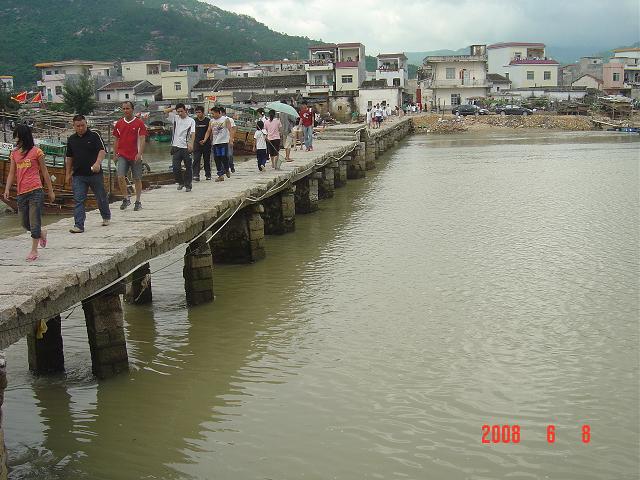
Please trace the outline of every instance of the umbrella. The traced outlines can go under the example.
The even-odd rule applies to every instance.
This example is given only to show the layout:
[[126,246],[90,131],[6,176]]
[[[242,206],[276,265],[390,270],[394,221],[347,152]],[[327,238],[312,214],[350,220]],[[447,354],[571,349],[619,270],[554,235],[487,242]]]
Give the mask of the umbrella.
[[299,118],[299,115],[295,108],[287,104],[277,101],[273,102],[265,104],[265,111],[274,110],[277,112],[284,113],[291,116],[295,118]]

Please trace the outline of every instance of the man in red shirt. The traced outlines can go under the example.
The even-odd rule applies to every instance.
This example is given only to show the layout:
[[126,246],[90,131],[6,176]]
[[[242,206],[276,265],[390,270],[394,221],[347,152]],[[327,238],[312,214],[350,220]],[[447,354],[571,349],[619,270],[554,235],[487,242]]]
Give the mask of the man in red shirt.
[[116,122],[113,132],[115,139],[113,150],[114,159],[117,163],[118,179],[120,189],[124,197],[120,209],[124,211],[131,203],[126,181],[126,175],[130,169],[135,183],[136,199],[134,207],[135,212],[143,208],[140,201],[142,190],[142,157],[144,149],[147,130],[143,121],[132,114],[134,109],[132,101],[125,101],[122,105],[124,117]]
[[303,102],[302,107],[299,113],[303,129],[304,139],[303,141],[304,145],[304,149],[308,151],[313,149],[312,145],[313,137],[314,113],[312,108],[308,106],[307,102]]

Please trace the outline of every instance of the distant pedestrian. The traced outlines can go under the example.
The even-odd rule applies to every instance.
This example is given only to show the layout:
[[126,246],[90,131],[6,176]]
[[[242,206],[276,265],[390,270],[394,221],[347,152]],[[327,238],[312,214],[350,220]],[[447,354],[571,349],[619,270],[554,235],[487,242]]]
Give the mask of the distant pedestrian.
[[35,146],[31,130],[27,125],[18,124],[13,131],[13,137],[17,147],[10,153],[10,165],[4,193],[4,199],[9,200],[10,189],[15,178],[17,189],[17,206],[22,225],[31,235],[31,249],[26,258],[27,261],[35,261],[38,257],[38,246],[45,248],[47,244],[47,231],[41,227],[41,217],[44,200],[44,193],[41,178],[45,181],[49,194],[49,201],[54,203],[55,197],[51,180],[45,162],[45,156],[42,150]]
[[87,197],[88,190],[91,189],[96,199],[102,219],[102,226],[109,226],[111,215],[108,199],[104,186],[102,162],[106,154],[106,148],[100,135],[87,127],[86,118],[82,115],[75,115],[73,119],[74,134],[68,137],[66,153],[66,173],[65,184],[72,184],[74,203],[74,226],[70,229],[70,233],[83,233],[86,214],[84,203]]
[[303,130],[304,142],[304,149],[307,151],[313,150],[313,133],[314,117],[314,113],[311,107],[305,102],[303,102],[302,107],[299,113]]
[[[169,120],[173,126],[173,131],[171,152],[172,156],[172,165],[175,181],[178,185],[177,189],[181,191],[184,187],[186,192],[190,192],[192,189],[193,174],[191,153],[193,152],[196,125],[194,119],[188,116],[185,103],[178,103],[174,108],[170,107],[164,110],[168,115]],[[183,176],[182,167],[183,162],[185,167],[185,172]]]
[[230,141],[228,144],[228,159],[229,169],[231,173],[235,173],[234,156],[234,144],[235,136],[237,129],[236,124],[234,119],[231,115],[227,116],[225,107],[220,107],[222,116],[226,116],[228,118],[230,125]]
[[204,115],[204,107],[200,106],[195,107],[196,118],[194,119],[195,125],[194,147],[193,154],[193,181],[200,181],[200,176],[201,162],[203,162],[204,171],[206,180],[211,180],[211,145],[210,141],[202,142],[203,141],[209,126],[210,118]]
[[257,164],[259,170],[264,172],[268,158],[267,145],[267,138],[268,132],[264,128],[264,122],[258,119],[256,126],[256,130],[254,134],[254,144],[253,151],[256,152]]
[[258,120],[264,122],[268,119],[267,118],[265,115],[264,109],[262,108],[258,108],[257,110]]
[[295,125],[291,129],[286,137],[284,146],[285,150],[285,161],[289,162],[293,161],[290,155],[291,149],[297,150],[297,143],[302,133],[302,128],[300,125],[300,120],[298,117],[295,121]]
[[371,128],[372,120],[372,111],[371,107],[368,107],[366,113],[366,124],[368,128]]
[[212,117],[204,141],[211,139],[212,150],[217,170],[217,175],[216,182],[220,182],[224,181],[224,176],[231,177],[228,153],[229,144],[233,142],[230,135],[231,129],[231,124],[228,118],[222,115],[221,107],[214,107]]
[[270,158],[271,158],[272,168],[280,170],[280,160],[279,153],[281,142],[281,135],[282,125],[279,118],[275,117],[276,113],[273,109],[269,111],[269,117],[265,123],[264,121],[264,126],[267,132],[267,148]]
[[126,177],[130,170],[135,186],[136,200],[134,206],[134,211],[139,211],[142,207],[141,203],[143,162],[143,155],[147,130],[143,121],[133,115],[134,109],[133,102],[125,101],[122,105],[124,117],[117,121],[113,131],[114,141],[113,154],[117,167],[119,185],[123,198],[120,209],[124,211],[131,203]]
[[376,104],[375,111],[374,109],[375,128],[380,128],[380,126],[383,120],[383,113],[381,108],[379,104]]

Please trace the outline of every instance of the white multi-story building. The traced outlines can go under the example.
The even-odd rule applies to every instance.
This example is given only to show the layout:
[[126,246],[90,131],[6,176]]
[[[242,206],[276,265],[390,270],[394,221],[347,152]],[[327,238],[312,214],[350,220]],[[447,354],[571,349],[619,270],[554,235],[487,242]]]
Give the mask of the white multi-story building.
[[200,78],[199,74],[197,72],[187,71],[168,71],[162,73],[161,78],[162,96],[163,100],[190,100],[193,87],[199,82]]
[[360,43],[342,43],[337,45],[337,52],[335,66],[335,92],[357,91],[366,77],[365,52],[365,46]]
[[546,56],[546,48],[544,43],[510,42],[498,43],[487,46],[488,62],[488,72],[503,75],[512,82],[512,88],[547,87],[558,86],[558,80],[559,62]]
[[57,103],[63,102],[62,96],[64,83],[68,80],[74,79],[86,74],[91,76],[94,80],[97,88],[117,78],[114,62],[71,60],[67,61],[38,63],[34,65],[41,71],[41,80],[37,81],[37,86],[43,94],[43,99],[48,102]]
[[408,80],[408,67],[407,58],[404,53],[399,53],[395,54],[379,54],[377,57],[377,66],[375,74],[375,80],[385,80],[388,87],[395,87],[406,88]]
[[162,73],[170,71],[172,62],[164,60],[150,60],[146,61],[137,61],[121,62],[123,81],[137,81],[145,80],[154,85],[162,86]]
[[335,63],[337,55],[337,44],[325,44],[323,45],[316,45],[309,48],[309,60],[305,62],[305,70],[307,78],[306,92],[308,96],[325,96],[334,91],[335,79]]
[[482,45],[472,45],[470,49],[470,55],[440,56],[429,56],[424,58],[424,67],[427,74],[425,88],[431,90],[434,107],[442,109],[449,109],[457,105],[471,103],[474,98],[486,97],[490,85],[487,79],[487,64],[486,47]]

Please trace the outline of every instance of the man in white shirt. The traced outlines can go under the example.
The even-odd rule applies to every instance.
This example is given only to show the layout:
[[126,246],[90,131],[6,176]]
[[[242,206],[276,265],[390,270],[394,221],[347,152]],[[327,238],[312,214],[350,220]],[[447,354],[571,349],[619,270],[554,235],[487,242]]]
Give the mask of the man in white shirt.
[[236,124],[234,119],[231,115],[227,116],[226,114],[226,110],[224,107],[220,107],[221,115],[226,117],[229,121],[230,125],[230,140],[228,144],[228,162],[229,168],[231,173],[235,173],[234,160],[234,149],[233,149],[236,130],[237,129]]
[[[183,103],[179,103],[174,107],[170,107],[164,110],[168,114],[168,118],[173,127],[171,150],[172,158],[172,164],[175,181],[178,185],[177,189],[181,191],[184,187],[186,192],[192,191],[192,183],[193,177],[191,152],[193,151],[193,144],[196,128],[194,119],[188,116],[186,107]],[[183,176],[182,166],[183,161],[186,171]]]
[[231,177],[228,161],[229,161],[228,152],[229,145],[233,142],[230,135],[231,128],[231,124],[227,116],[222,116],[221,107],[213,107],[212,112],[213,112],[207,132],[203,141],[204,143],[211,137],[212,150],[217,170],[217,175],[216,182],[220,182],[224,181],[224,176]]

